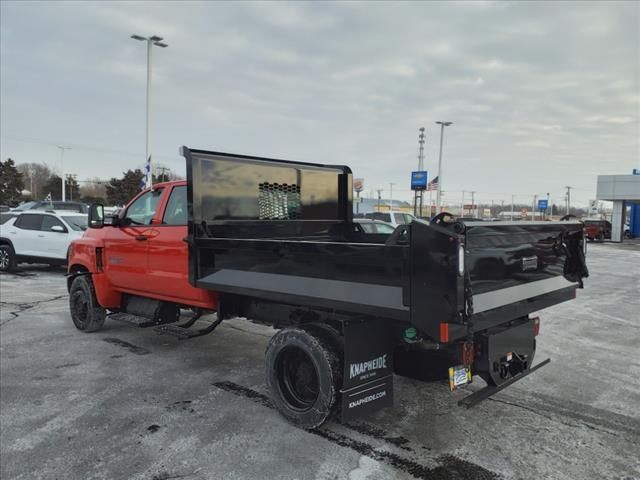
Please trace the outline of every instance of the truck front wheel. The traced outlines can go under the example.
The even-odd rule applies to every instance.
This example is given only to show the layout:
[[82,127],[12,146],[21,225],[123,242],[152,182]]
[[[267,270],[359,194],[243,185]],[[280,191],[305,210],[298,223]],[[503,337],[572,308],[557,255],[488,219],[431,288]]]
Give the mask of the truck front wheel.
[[273,336],[266,350],[266,379],[272,401],[277,410],[292,423],[304,429],[310,429],[320,426],[329,416],[337,400],[341,382],[340,353],[334,341],[330,337],[330,332],[319,329],[307,329],[298,327],[284,329]]
[[106,315],[105,309],[100,306],[97,300],[92,282],[89,275],[79,275],[74,278],[70,290],[69,297],[70,311],[73,322],[77,329],[86,332],[93,332],[101,329],[104,323]]

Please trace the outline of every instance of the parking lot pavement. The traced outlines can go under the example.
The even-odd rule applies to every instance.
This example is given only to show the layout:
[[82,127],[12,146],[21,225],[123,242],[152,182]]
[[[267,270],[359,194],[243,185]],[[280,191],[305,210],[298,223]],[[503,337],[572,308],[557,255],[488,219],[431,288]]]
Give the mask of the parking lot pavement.
[[[88,335],[74,329],[68,313],[63,271],[24,267],[21,275],[0,275],[0,477],[4,479],[246,479],[520,479],[640,479],[640,355],[640,248],[590,243],[588,262],[591,275],[577,299],[542,312],[537,361],[551,357],[551,364],[469,411],[455,405],[467,392],[450,393],[445,383],[424,383],[396,376],[396,406],[349,425],[330,422],[316,432],[305,432],[290,425],[271,408],[264,394],[263,353],[273,330],[241,319],[224,322],[213,335],[183,342],[110,320],[102,331]],[[481,388],[478,381],[469,390]]]

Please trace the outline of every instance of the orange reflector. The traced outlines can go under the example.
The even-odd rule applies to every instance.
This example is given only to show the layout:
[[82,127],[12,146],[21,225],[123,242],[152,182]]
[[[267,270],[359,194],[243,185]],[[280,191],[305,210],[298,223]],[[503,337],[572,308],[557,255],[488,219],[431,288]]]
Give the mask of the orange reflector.
[[540,319],[539,317],[535,317],[532,319],[534,323],[534,336],[538,336],[540,331]]
[[447,323],[441,323],[440,326],[440,342],[446,343],[449,342],[449,324]]

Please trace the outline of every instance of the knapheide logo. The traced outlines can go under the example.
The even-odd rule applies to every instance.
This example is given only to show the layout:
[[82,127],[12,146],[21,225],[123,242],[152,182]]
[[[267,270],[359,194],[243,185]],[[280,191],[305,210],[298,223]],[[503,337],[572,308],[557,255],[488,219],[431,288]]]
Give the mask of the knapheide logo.
[[350,364],[350,379],[370,371],[386,368],[387,366],[386,360],[387,354],[381,356],[376,358],[369,361],[358,363]]

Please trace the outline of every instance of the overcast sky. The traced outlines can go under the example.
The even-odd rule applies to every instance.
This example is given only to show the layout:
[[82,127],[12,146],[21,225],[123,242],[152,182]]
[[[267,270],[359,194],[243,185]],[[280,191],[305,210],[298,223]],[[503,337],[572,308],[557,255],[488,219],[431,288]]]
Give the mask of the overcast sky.
[[0,70],[1,110],[0,126],[1,156],[21,162],[43,162],[60,169],[60,145],[73,147],[65,155],[65,171],[79,174],[79,178],[120,176],[123,170],[144,166],[146,51],[144,44],[129,38],[132,33],[163,36],[170,47],[153,51],[152,150],[155,159],[178,173],[184,173],[184,161],[178,154],[179,145],[296,160],[350,165],[356,177],[364,177],[366,191],[382,187],[388,197],[389,182],[396,182],[394,197],[408,198],[410,171],[417,167],[418,127],[427,127],[426,166],[432,178],[436,173],[439,141],[438,119],[455,122],[445,130],[443,180],[446,201],[459,204],[462,190],[475,190],[477,200],[530,201],[533,195],[551,193],[552,200],[562,202],[565,184],[573,186],[572,197],[578,205],[595,196],[596,175],[626,173],[640,166],[640,2],[439,3],[433,2],[386,3],[148,2],[1,2]]

